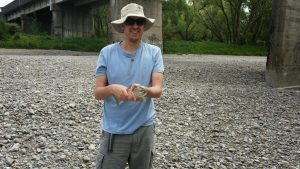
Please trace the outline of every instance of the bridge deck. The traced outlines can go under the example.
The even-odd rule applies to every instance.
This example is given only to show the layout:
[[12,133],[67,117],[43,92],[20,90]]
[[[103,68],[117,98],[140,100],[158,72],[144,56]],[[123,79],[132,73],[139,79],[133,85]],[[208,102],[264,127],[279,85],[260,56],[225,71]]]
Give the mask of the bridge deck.
[[19,7],[29,3],[33,1],[36,1],[34,0],[15,0],[13,1],[7,5],[2,8],[3,15],[4,14],[5,14],[14,10],[18,9]]

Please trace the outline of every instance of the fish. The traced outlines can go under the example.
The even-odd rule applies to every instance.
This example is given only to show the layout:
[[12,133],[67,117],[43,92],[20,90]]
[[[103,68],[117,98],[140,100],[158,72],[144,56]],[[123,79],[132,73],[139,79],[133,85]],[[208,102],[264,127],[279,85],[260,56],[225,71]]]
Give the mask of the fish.
[[[138,86],[132,90],[132,91],[135,96],[135,97],[140,98],[143,100],[146,96],[147,94],[147,90],[145,86],[142,86],[140,85]],[[118,100],[114,95],[113,98],[115,102],[116,105],[119,105],[123,103],[125,101],[122,101]],[[131,84],[127,89],[127,90],[131,90],[132,86]]]

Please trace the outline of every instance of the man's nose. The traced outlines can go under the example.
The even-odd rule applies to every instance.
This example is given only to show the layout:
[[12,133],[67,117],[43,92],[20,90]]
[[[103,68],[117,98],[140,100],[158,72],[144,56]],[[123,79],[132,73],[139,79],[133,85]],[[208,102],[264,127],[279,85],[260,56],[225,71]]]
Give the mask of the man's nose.
[[138,25],[135,21],[133,25],[134,27],[138,27]]

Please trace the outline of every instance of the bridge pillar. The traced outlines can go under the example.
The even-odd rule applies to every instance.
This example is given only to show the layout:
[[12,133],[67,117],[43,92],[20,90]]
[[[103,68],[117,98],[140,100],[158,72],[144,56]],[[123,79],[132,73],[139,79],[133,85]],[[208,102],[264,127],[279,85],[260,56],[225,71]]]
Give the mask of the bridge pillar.
[[[0,12],[0,21],[3,20],[3,21],[6,20],[5,16],[1,13],[3,12]],[[2,11],[2,8],[0,6],[0,11]]]
[[[123,7],[129,3],[136,3],[143,6],[144,10],[145,16],[156,19],[155,23],[152,28],[151,28],[145,32],[144,33],[143,37],[143,41],[159,46],[161,48],[163,47],[162,30],[162,1],[160,0],[121,0],[123,1],[117,0],[110,0],[110,21],[112,21],[120,18],[120,11],[122,7]],[[110,34],[109,38],[110,36],[112,42],[120,41],[122,38],[123,34],[121,34],[115,31],[110,24],[110,30],[109,28]]]
[[300,88],[300,30],[299,32],[300,24],[300,0],[273,0],[272,22],[272,26],[270,42],[270,48],[267,60],[266,75],[266,79],[267,83],[273,87],[283,88],[286,87],[291,87]]
[[56,4],[53,4],[52,11],[52,23],[51,27],[52,27],[51,29],[52,35],[61,36],[63,35],[63,18],[62,14],[63,12],[60,6]]
[[33,22],[33,18],[31,16],[27,15],[23,14],[25,15],[21,15],[20,17],[21,21],[21,28],[24,33],[31,33],[31,27]]
[[94,35],[94,32],[93,17],[92,13],[95,7],[91,5],[79,6],[74,6],[59,4],[53,4],[52,13],[52,33],[53,35],[57,35],[65,37],[90,37]]

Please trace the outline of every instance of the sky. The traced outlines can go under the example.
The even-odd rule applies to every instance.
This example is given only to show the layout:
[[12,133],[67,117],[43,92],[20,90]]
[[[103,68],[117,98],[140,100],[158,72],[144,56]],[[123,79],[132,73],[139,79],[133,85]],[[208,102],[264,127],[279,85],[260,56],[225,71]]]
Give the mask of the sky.
[[2,7],[8,4],[14,0],[0,0],[0,7]]

